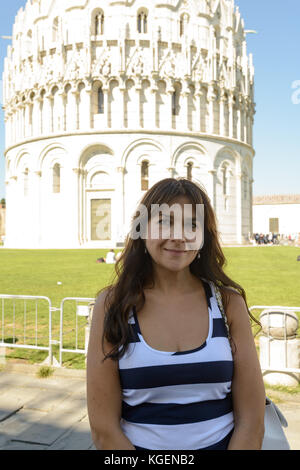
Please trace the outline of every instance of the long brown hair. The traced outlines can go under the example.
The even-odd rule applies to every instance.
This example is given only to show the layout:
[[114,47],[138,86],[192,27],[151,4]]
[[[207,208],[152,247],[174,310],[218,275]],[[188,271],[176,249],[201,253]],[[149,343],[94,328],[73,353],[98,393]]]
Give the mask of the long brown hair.
[[[145,304],[144,286],[154,285],[152,262],[149,252],[145,253],[145,244],[142,238],[133,239],[130,235],[131,231],[126,237],[124,249],[121,256],[115,265],[115,278],[111,284],[98,292],[97,296],[105,289],[107,293],[104,306],[105,310],[105,315],[102,342],[102,348],[105,355],[104,360],[108,358],[117,360],[124,355],[130,340],[130,325],[128,321],[130,311],[135,305],[138,312]],[[245,301],[249,315],[255,322],[260,324],[251,314],[248,309],[245,290],[237,283],[231,279],[224,273],[223,268],[227,263],[220,244],[215,215],[208,196],[202,186],[184,178],[167,178],[158,182],[148,190],[140,202],[147,208],[148,215],[150,221],[151,208],[152,204],[171,204],[174,199],[180,196],[187,196],[193,205],[204,204],[204,244],[201,250],[200,258],[196,257],[190,265],[190,272],[198,278],[203,278],[217,284],[220,288],[225,312],[229,297],[226,293],[228,287],[241,294]],[[104,351],[104,340],[114,345],[113,349],[106,355]],[[137,209],[131,221],[132,227],[140,213]]]

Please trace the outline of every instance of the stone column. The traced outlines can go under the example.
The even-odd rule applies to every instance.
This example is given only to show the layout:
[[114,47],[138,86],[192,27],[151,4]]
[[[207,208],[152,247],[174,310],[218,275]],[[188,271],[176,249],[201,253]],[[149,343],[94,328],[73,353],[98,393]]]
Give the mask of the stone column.
[[135,120],[136,128],[139,129],[142,127],[141,124],[141,92],[142,86],[141,88],[141,84],[140,80],[135,89],[136,95],[137,106],[137,110]]
[[91,102],[92,96],[92,87],[90,86],[86,86],[84,90],[84,104],[85,124],[86,129],[89,130],[91,129],[91,110],[92,106]]
[[58,121],[56,127],[57,132],[59,133],[64,131],[65,129],[65,97],[66,95],[64,89],[63,89],[58,92],[58,104],[57,117]]
[[87,243],[90,237],[90,234],[88,234],[87,229],[87,199],[85,193],[85,189],[87,185],[86,183],[87,173],[89,173],[85,170],[81,170],[81,183],[79,187],[80,189],[80,196],[82,207],[82,217],[83,237],[83,243]]
[[[125,85],[122,85],[120,88],[120,98],[121,96],[120,103],[120,108],[119,121],[118,125],[120,129],[122,129],[126,126],[124,125],[125,115],[125,97],[126,89]],[[128,120],[128,115],[127,118]]]
[[29,101],[25,101],[24,104],[24,112],[23,110],[24,121],[23,125],[24,131],[24,138],[27,138],[31,136],[31,131],[29,119],[30,109],[30,103]]
[[237,242],[238,244],[242,243],[242,179],[243,175],[239,172],[236,176],[236,232]]
[[225,96],[224,89],[221,89],[220,104],[219,110],[220,114],[219,123],[219,133],[221,136],[225,136],[225,114],[224,116],[225,104],[226,99]]
[[78,129],[78,124],[79,126],[78,119],[78,99],[79,93],[77,89],[74,88],[68,92],[68,99],[70,99],[70,108],[71,110],[70,115],[71,113],[70,120],[70,131],[73,131]]
[[156,101],[157,95],[157,87],[153,87],[152,89],[151,87],[152,103],[152,115],[153,119],[152,124],[152,128],[155,129],[157,128],[157,105]]
[[38,135],[39,125],[39,105],[40,107],[39,101],[37,96],[35,96],[32,103],[32,136],[34,136],[34,137]]
[[183,90],[181,94],[182,100],[182,109],[183,121],[182,119],[183,128],[184,130],[188,130],[188,111],[189,113],[188,107],[188,103],[190,92],[186,82],[185,84]]
[[49,134],[53,132],[53,96],[50,94],[48,94],[44,96],[44,102],[43,123],[43,134]]
[[79,168],[73,168],[73,182],[74,192],[72,196],[74,197],[74,203],[76,200],[76,203],[72,205],[74,210],[73,211],[72,219],[74,222],[74,231],[77,226],[77,236],[73,238],[78,240],[80,247],[83,243],[83,229],[82,225],[83,217],[82,203],[81,194],[81,174],[82,170]]
[[124,236],[127,235],[123,233],[123,230],[125,222],[125,209],[124,186],[124,176],[126,171],[125,167],[121,166],[116,168],[116,186],[117,190],[115,200],[115,205],[121,212],[121,217],[117,218],[113,215],[114,218],[113,223],[114,229],[115,227],[116,241],[119,242],[124,241]]
[[209,179],[209,184],[207,188],[207,193],[209,197],[214,210],[216,210],[216,203],[215,184],[215,176],[217,172],[215,169],[209,169],[208,172],[210,176]]
[[170,167],[166,169],[168,170],[170,174],[170,178],[174,178],[175,172],[175,167]]
[[233,101],[233,96],[231,92],[228,98],[228,115],[229,123],[228,127],[229,131],[229,138],[233,139],[233,106],[234,102]]
[[109,128],[109,116],[110,112],[109,107],[109,102],[108,97],[109,93],[109,89],[107,86],[103,86],[102,89],[103,93],[104,105],[104,128]]
[[35,100],[36,106],[35,118],[36,126],[35,134],[36,136],[40,136],[42,132],[42,121],[43,117],[42,112],[42,108],[43,98],[39,95],[38,95]]
[[[169,114],[166,118],[166,124],[167,122],[166,128],[172,129],[173,127],[173,118],[175,118],[175,116],[173,114],[173,95],[174,91],[175,91],[173,87],[171,87],[167,89],[166,92],[168,103]],[[176,128],[176,122],[175,120],[175,124],[174,128]]]
[[33,212],[35,220],[34,221],[34,228],[33,232],[35,237],[35,241],[34,245],[38,248],[39,246],[40,248],[42,243],[41,222],[42,215],[41,210],[41,202],[42,204],[41,195],[41,180],[42,172],[40,171],[34,171],[34,191],[35,195],[34,202],[35,206]]
[[209,111],[209,120],[207,132],[210,134],[213,134],[214,130],[214,102],[216,98],[216,96],[214,92],[213,87],[211,84],[209,87],[207,99],[209,104],[208,103]]
[[195,128],[196,132],[201,132],[201,98],[203,94],[201,90],[201,86],[198,86],[195,92],[196,102],[196,119]]

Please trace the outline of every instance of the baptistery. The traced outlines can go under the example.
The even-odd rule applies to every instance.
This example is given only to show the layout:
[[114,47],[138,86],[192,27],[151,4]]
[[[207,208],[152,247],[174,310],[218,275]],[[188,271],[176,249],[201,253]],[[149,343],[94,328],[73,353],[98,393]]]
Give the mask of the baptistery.
[[244,244],[252,230],[252,195],[254,151],[252,137],[254,105],[254,71],[252,55],[247,53],[245,27],[238,8],[231,0],[29,0],[17,13],[4,65],[3,86],[6,138],[6,200],[7,210],[5,247],[10,248],[104,248],[122,246],[134,211],[145,192],[160,179],[182,176],[202,184],[206,190],[216,213],[222,244]]

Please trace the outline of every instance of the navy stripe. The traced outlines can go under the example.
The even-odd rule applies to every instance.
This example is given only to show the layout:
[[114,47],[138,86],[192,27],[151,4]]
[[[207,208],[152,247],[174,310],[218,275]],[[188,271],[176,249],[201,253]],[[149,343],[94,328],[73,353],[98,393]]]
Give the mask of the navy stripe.
[[223,318],[214,318],[213,321],[213,330],[212,337],[228,337],[227,332],[227,331],[224,320]]
[[137,316],[136,308],[134,304],[133,309],[133,315],[135,322],[135,326],[136,330],[140,335],[141,333],[141,332]]
[[129,406],[126,402],[122,401],[122,418],[130,422],[146,424],[167,425],[175,425],[195,423],[209,420],[219,418],[233,411],[232,402],[232,397],[229,392],[225,399],[219,400],[213,400],[187,404],[166,403],[145,403],[135,406]]
[[182,351],[176,352],[172,354],[173,356],[176,355],[181,355],[188,354],[199,351],[205,347],[206,345],[206,340],[202,345],[194,349],[189,350],[185,351]]
[[232,380],[233,372],[233,361],[212,361],[212,362],[176,364],[157,366],[139,367],[127,369],[119,368],[121,384],[123,389],[139,389],[150,388],[183,384],[216,383],[228,382]]
[[129,324],[129,333],[130,343],[133,343],[140,342],[139,335],[138,337],[137,325],[135,324]]

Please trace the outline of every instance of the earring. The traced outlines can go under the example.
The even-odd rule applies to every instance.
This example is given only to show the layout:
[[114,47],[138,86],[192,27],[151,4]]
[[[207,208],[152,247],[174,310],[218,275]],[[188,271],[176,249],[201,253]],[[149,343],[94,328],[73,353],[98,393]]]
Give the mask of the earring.
[[200,259],[201,255],[200,250],[197,255],[197,259]]

